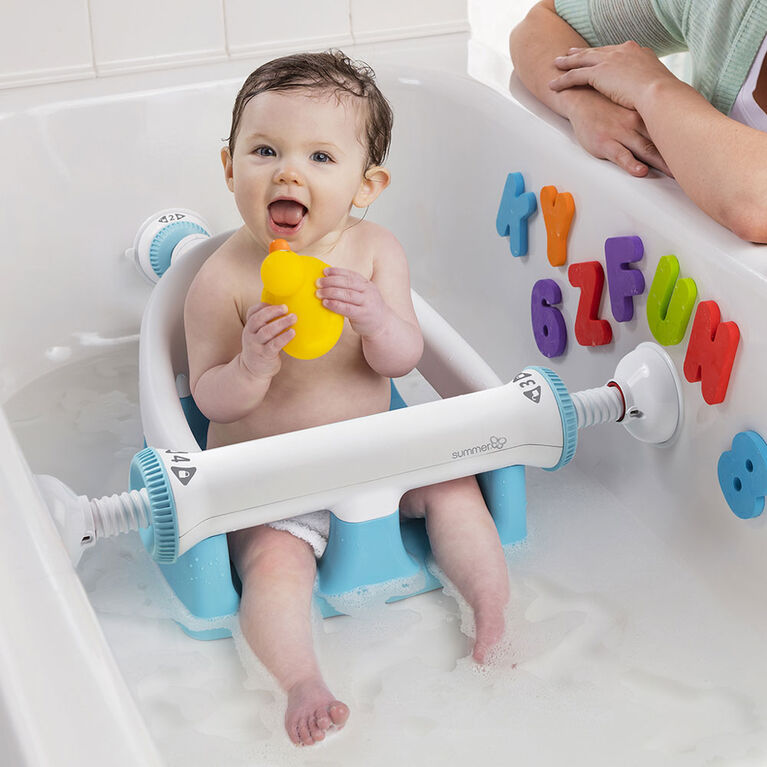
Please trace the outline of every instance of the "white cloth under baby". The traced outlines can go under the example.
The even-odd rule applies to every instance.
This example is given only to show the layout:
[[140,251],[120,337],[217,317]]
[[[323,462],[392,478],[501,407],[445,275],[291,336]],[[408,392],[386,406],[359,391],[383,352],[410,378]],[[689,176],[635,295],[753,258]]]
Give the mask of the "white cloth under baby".
[[317,558],[321,557],[326,547],[329,533],[330,521],[330,512],[326,510],[320,510],[290,518],[276,521],[268,524],[272,528],[286,531],[298,538],[307,542],[312,548]]
[[767,132],[767,115],[754,99],[753,94],[767,50],[767,35],[762,43],[744,83],[737,95],[736,99],[730,112],[729,117],[756,129]]

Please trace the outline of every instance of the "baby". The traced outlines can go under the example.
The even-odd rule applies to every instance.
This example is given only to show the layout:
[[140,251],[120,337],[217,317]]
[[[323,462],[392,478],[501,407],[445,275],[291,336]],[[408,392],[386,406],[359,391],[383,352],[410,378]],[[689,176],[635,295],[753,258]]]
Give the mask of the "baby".
[[[390,379],[410,372],[421,357],[423,341],[411,301],[408,267],[401,245],[388,230],[350,215],[352,207],[367,208],[389,184],[390,174],[382,165],[390,143],[392,113],[370,70],[338,52],[286,56],[263,65],[247,78],[235,101],[229,144],[221,153],[226,179],[244,223],[203,265],[189,290],[184,313],[192,394],[201,411],[209,418],[208,447],[215,447],[386,411],[390,403]],[[327,730],[344,726],[350,709],[331,694],[320,672],[312,641],[311,605],[317,558],[323,554],[330,513],[308,509],[305,516],[229,534],[230,554],[242,582],[241,627],[251,648],[287,693],[286,729],[293,743],[307,745],[323,740]],[[505,560],[496,530],[473,477],[407,492],[400,504],[402,515],[425,517],[435,559],[472,607],[476,622],[475,659],[480,662],[503,635],[508,586]],[[295,318],[285,307],[261,304],[260,266],[275,238],[286,239],[294,251],[334,264],[317,283],[316,294],[327,308],[345,317],[344,331],[334,349],[316,360],[298,360],[280,352],[294,335]]]

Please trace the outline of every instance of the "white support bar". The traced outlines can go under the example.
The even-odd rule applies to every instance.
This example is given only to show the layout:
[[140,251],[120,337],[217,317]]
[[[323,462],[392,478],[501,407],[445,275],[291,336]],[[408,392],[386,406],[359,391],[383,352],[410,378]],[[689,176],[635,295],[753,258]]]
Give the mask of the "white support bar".
[[178,516],[179,554],[211,535],[262,524],[316,509],[329,509],[347,522],[358,522],[383,516],[381,504],[348,503],[350,497],[377,497],[387,493],[391,500],[386,513],[408,489],[517,464],[551,468],[561,460],[564,443],[563,425],[557,400],[543,374],[530,368],[507,385],[451,398],[194,453],[157,450],[157,455],[165,465]]

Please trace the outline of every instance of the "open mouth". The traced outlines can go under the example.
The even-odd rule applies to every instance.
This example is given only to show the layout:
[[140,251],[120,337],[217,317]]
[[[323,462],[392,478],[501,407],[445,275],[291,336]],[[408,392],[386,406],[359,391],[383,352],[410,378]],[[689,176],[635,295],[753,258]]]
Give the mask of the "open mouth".
[[284,198],[276,200],[269,204],[269,222],[273,232],[277,234],[285,235],[289,235],[297,233],[301,227],[308,212],[308,208],[296,200]]

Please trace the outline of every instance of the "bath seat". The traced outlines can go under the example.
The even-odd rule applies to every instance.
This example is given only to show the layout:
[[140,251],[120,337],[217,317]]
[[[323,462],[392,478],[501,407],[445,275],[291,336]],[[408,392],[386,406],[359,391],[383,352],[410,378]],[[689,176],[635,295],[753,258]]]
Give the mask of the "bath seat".
[[[199,242],[172,263],[155,286],[143,316],[140,339],[139,390],[142,425],[147,446],[191,453],[204,449],[208,423],[195,404],[189,390],[186,347],[183,324],[183,305],[188,288],[201,265],[232,232],[227,232]],[[426,566],[430,548],[423,520],[399,520],[397,508],[389,516],[360,522],[345,522],[331,513],[330,533],[326,551],[319,563],[315,602],[324,617],[341,614],[331,603],[334,596],[363,590],[377,584],[397,581],[397,593],[389,599],[400,599],[438,588],[441,584]],[[204,640],[230,636],[230,630],[222,625],[221,619],[238,612],[240,582],[230,563],[225,533],[201,541],[171,564],[160,564],[161,572],[195,621],[181,627],[190,635]],[[414,292],[414,306],[424,334],[425,350],[417,369],[441,396],[447,397],[500,385],[501,381],[483,360],[451,326]],[[524,466],[511,466],[478,475],[479,484],[504,546],[520,541],[526,536],[526,501]],[[391,410],[407,406],[392,381]],[[153,534],[152,527],[141,530],[142,540],[151,549]],[[200,619],[211,622],[211,629],[200,628]]]

